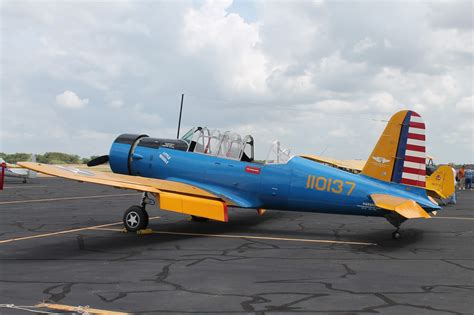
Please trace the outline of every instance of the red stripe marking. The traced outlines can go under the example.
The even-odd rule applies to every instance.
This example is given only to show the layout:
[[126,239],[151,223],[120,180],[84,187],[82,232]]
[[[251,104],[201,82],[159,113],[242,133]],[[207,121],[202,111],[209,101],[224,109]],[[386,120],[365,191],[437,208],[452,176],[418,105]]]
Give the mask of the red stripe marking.
[[414,128],[425,129],[425,124],[423,123],[415,122],[411,122],[410,121],[409,126]]
[[404,184],[415,186],[422,187],[424,188],[426,183],[415,180],[414,180],[403,178],[402,177],[401,183]]
[[408,133],[408,138],[412,139],[421,140],[425,140],[425,135],[420,134]]
[[0,190],[3,190],[4,185],[4,181],[5,173],[6,163],[4,162],[1,163],[1,167],[0,184]]
[[223,203],[224,209],[224,222],[228,222],[228,209],[227,204]]
[[421,175],[425,176],[426,174],[426,170],[424,169],[417,169],[408,167],[404,167],[403,169],[403,173],[404,172],[412,174]]
[[421,157],[405,156],[405,161],[407,161],[412,162],[425,164],[426,162],[425,158]]
[[261,169],[256,167],[246,166],[245,171],[249,173],[256,174],[260,174],[261,170]]
[[419,115],[419,114],[413,111],[412,112],[412,116],[422,117]]
[[425,152],[425,146],[421,146],[417,145],[407,144],[406,146],[406,150],[408,150],[420,152]]

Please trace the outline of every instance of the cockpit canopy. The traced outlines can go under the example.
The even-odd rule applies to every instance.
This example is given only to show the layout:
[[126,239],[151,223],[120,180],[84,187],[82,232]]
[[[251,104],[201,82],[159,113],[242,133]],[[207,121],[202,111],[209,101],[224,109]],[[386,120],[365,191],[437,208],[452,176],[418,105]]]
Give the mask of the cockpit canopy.
[[228,131],[224,132],[215,129],[211,130],[205,127],[194,127],[185,134],[181,139],[187,142],[189,145],[188,151],[236,160],[250,162],[254,161],[254,140],[251,135],[247,135],[243,138],[239,135]]
[[[188,143],[188,152],[200,153],[225,158],[241,161],[252,162],[259,162],[254,160],[254,139],[250,134],[243,137],[238,134],[227,131],[223,132],[216,129],[211,130],[205,127],[194,127],[180,139]],[[285,164],[291,157],[290,150],[282,148],[279,141],[274,141],[268,153],[266,161],[260,161],[261,163],[272,164]]]

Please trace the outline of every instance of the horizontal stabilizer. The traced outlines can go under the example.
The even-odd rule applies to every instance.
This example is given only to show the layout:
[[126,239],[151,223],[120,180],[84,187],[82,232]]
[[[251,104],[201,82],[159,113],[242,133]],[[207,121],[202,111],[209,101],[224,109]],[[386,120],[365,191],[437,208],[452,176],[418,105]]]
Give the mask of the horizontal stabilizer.
[[395,196],[386,194],[372,194],[370,195],[376,206],[383,209],[397,212],[399,214],[405,218],[409,219],[416,218],[430,218],[430,215],[419,205],[413,200]]

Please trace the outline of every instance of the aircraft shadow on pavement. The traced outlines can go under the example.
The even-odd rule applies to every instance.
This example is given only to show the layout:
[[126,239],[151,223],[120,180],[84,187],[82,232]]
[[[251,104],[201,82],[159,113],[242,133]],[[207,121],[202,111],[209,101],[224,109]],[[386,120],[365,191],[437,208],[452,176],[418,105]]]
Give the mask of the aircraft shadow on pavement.
[[[359,230],[353,229],[346,231],[343,236],[336,236],[332,228],[316,230],[312,227],[308,231],[275,229],[267,226],[271,221],[285,219],[277,213],[270,213],[261,217],[254,214],[248,213],[237,217],[227,223],[211,221],[207,222],[190,222],[186,220],[175,222],[161,222],[157,220],[151,221],[149,227],[158,232],[165,232],[231,235],[254,236],[305,239],[332,240],[339,241],[376,243],[376,246],[348,245],[329,243],[298,243],[302,247],[319,245],[325,247],[343,246],[350,251],[359,251],[369,253],[386,253],[407,247],[423,240],[423,231],[411,228],[403,231],[403,238],[399,240],[391,240],[391,229],[380,228],[367,230],[367,226],[363,226]],[[137,250],[142,251],[144,246],[157,245],[195,239],[209,240],[207,236],[159,234],[139,235],[132,233],[122,233],[118,231],[111,231],[96,229],[70,234],[58,237],[52,236],[47,244],[42,240],[32,249],[16,254],[8,254],[9,258],[24,259],[66,259],[78,256],[84,257],[88,252],[92,255],[99,253],[113,253],[117,254]],[[253,227],[257,227],[262,224],[268,228],[262,229],[248,229]],[[71,246],[71,238],[76,238],[77,242],[75,246]],[[258,240],[258,242],[269,242],[269,240]],[[15,248],[22,247],[20,241]],[[233,239],[227,239],[230,245]],[[123,228],[118,224],[116,229]]]

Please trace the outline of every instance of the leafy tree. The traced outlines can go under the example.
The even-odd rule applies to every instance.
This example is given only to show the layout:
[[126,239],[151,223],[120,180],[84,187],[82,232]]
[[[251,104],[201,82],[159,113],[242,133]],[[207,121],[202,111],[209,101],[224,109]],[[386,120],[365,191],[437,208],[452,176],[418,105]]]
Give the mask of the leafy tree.
[[82,163],[85,164],[86,164],[90,161],[100,156],[93,155],[88,158],[82,158]]
[[31,161],[31,154],[29,153],[19,153],[9,154],[1,152],[0,155],[0,157],[4,159],[6,162],[14,164],[18,162],[27,161]]
[[81,158],[77,155],[73,155],[59,152],[46,152],[45,154],[37,156],[37,160],[39,163],[52,164],[78,164],[82,162]]

